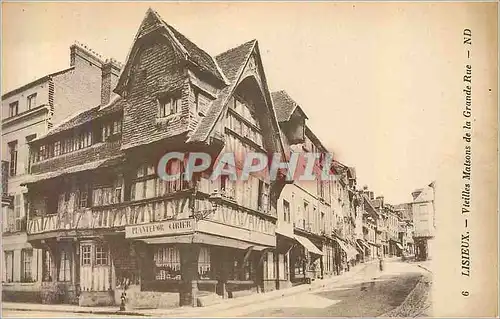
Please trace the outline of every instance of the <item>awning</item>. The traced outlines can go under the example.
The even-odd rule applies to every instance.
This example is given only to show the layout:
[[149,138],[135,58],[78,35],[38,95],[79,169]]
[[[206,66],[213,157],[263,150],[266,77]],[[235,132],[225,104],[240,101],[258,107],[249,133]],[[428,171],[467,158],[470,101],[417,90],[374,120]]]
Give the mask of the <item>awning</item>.
[[350,245],[345,243],[341,240],[337,238],[335,238],[335,239],[341,248],[345,252],[346,252],[348,260],[349,259],[353,259],[358,253],[358,251]]
[[304,237],[298,235],[294,235],[295,239],[304,247],[311,253],[319,255],[323,255],[323,252],[319,249],[308,239]]
[[137,240],[142,241],[148,244],[164,244],[195,243],[227,247],[239,249],[247,249],[252,247],[252,250],[261,251],[267,248],[273,248],[265,246],[241,241],[234,239],[222,237],[217,236],[208,234],[197,233],[195,234],[180,235],[170,236],[154,237],[134,239]]
[[369,244],[364,241],[365,240],[359,239],[358,238],[357,242],[360,243],[360,244],[368,249],[370,249],[370,248]]
[[360,251],[364,252],[364,247],[358,242],[356,242],[356,245]]
[[403,250],[403,248],[401,244],[397,242],[395,243],[398,248],[402,250]]

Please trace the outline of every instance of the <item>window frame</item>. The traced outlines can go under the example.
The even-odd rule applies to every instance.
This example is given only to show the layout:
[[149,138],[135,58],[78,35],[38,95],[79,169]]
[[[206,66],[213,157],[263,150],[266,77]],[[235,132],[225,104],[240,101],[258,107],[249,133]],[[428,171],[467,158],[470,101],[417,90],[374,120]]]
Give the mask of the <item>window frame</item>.
[[179,113],[182,103],[182,97],[180,93],[170,93],[172,94],[167,94],[157,97],[158,111],[158,118],[164,118]]
[[12,176],[16,176],[17,174],[18,151],[18,142],[19,141],[15,140],[8,143],[9,153],[9,175]]
[[107,245],[105,244],[95,244],[94,247],[94,266],[109,266],[109,250]]
[[27,96],[27,104],[28,110],[30,110],[37,106],[36,105],[37,94],[36,92]]
[[[69,282],[73,279],[71,279],[72,275],[71,267],[72,261],[72,257],[67,248],[64,248],[59,251],[60,256],[57,271],[57,277],[59,282]],[[63,274],[62,278],[61,274]]]
[[21,282],[32,282],[34,281],[33,274],[33,249],[29,248],[30,249],[27,249],[26,248],[21,250]]
[[17,116],[19,113],[19,101],[16,101],[9,103],[9,118]]
[[[92,266],[92,247],[93,245],[89,243],[85,243],[80,245],[81,265],[84,266]],[[88,248],[88,251],[86,251],[86,248]],[[87,255],[88,253],[88,257]]]

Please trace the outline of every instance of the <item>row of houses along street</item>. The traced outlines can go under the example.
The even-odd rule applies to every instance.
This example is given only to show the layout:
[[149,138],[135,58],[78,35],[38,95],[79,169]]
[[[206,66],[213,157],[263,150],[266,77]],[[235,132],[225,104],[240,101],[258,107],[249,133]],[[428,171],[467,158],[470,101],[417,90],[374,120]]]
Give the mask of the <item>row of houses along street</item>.
[[[245,182],[234,182],[224,177],[212,182],[205,173],[199,174],[191,181],[164,181],[155,174],[158,160],[166,151],[220,153],[281,153],[285,159],[292,152],[329,153],[308,125],[307,106],[298,105],[286,91],[269,92],[257,41],[253,40],[212,57],[163,20],[151,9],[146,13],[124,64],[104,58],[79,42],[70,46],[70,67],[27,84],[2,96],[2,205],[3,274],[2,299],[8,301],[76,304],[81,306],[120,305],[122,292],[127,292],[127,306],[134,308],[163,308],[214,303],[244,295],[281,289],[348,272],[355,264],[390,256],[431,258],[434,223],[434,183],[413,192],[413,202],[391,205],[367,187],[358,185],[355,168],[335,160],[331,166],[337,177],[327,182],[287,181],[282,177],[270,182],[253,175]],[[172,169],[183,169],[182,162],[172,162]]]

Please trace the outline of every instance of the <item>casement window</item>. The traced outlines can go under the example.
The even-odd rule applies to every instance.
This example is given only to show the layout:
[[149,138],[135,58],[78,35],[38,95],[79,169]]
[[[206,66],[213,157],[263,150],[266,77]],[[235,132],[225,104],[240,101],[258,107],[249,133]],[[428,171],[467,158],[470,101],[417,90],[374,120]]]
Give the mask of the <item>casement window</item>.
[[19,103],[20,102],[16,101],[9,104],[9,117],[11,117],[16,116],[19,112]]
[[66,282],[71,281],[71,257],[70,253],[66,249],[62,249],[60,252],[59,269],[58,281]]
[[290,206],[289,202],[284,199],[283,200],[283,217],[285,222],[290,222]]
[[211,101],[206,95],[196,90],[195,95],[195,112],[197,116],[205,116]]
[[14,262],[14,251],[6,251],[4,252],[5,260],[5,279],[3,279],[7,282],[13,282]]
[[45,281],[52,281],[52,257],[50,251],[45,249],[42,256],[43,258],[42,263],[43,261],[42,268],[42,280]]
[[180,96],[176,95],[172,95],[174,96],[164,96],[158,99],[158,106],[159,110],[158,115],[160,118],[163,117],[178,113],[180,110],[181,104],[181,100]]
[[15,225],[14,231],[16,231],[17,232],[22,230],[22,216],[21,212],[22,206],[21,199],[22,195],[18,194],[20,195],[15,195],[14,200],[14,227]]
[[198,275],[200,279],[212,279],[212,272],[211,263],[210,248],[208,247],[201,247],[199,252],[198,263]]
[[47,157],[47,146],[45,145],[41,145],[39,151],[39,160],[42,161],[46,159]]
[[111,136],[118,134],[120,134],[122,129],[122,124],[121,120],[114,120],[103,125],[102,135],[104,141],[108,139]]
[[138,200],[162,196],[188,188],[189,183],[183,180],[182,175],[184,172],[184,166],[182,161],[174,159],[169,161],[166,168],[166,172],[172,175],[180,173],[181,177],[172,181],[165,181],[156,175],[155,165],[144,165],[138,168],[134,179],[131,185],[130,194],[131,200]]
[[24,282],[31,282],[33,281],[32,272],[32,268],[33,250],[31,249],[25,249],[21,250],[21,281]]
[[258,207],[260,211],[267,213],[269,210],[269,199],[268,201],[269,193],[269,184],[268,184],[261,180],[259,180],[259,188]]
[[61,153],[61,141],[58,141],[54,143],[54,150],[53,152],[54,156],[59,156]]
[[154,255],[155,269],[155,279],[158,280],[174,279],[181,280],[181,270],[180,253],[178,247],[161,247],[156,250]]
[[28,110],[29,110],[37,106],[36,103],[37,93],[33,93],[27,97],[27,104]]
[[95,265],[100,266],[107,266],[108,264],[108,249],[106,245],[101,245],[96,245],[95,248]]
[[81,247],[81,265],[84,266],[89,266],[91,265],[92,257],[92,245],[88,244],[82,244]]
[[15,176],[17,172],[17,167],[18,149],[18,145],[17,141],[13,141],[13,142],[8,143],[10,159],[9,169],[10,171],[10,176]]
[[82,208],[88,207],[88,193],[87,189],[81,189],[79,195],[79,207]]

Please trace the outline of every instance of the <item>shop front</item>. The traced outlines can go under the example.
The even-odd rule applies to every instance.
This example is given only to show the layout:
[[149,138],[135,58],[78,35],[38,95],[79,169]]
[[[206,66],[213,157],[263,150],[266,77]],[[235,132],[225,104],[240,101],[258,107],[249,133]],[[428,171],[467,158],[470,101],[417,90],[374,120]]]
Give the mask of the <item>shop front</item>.
[[353,263],[356,259],[356,257],[359,253],[351,244],[344,240],[337,237],[335,239],[341,250],[341,265],[342,271],[349,271],[351,266],[353,265]]
[[[156,293],[159,299],[164,299],[167,306],[177,300],[178,304],[194,306],[205,305],[218,299],[236,297],[240,295],[275,289],[275,236],[230,226],[207,220],[190,219],[172,220],[141,225],[129,226],[125,227],[125,238],[142,247],[141,263],[139,265],[139,285],[133,293],[127,292],[128,303],[132,307],[138,307],[149,298],[142,297]],[[154,308],[164,308],[161,303]]]

